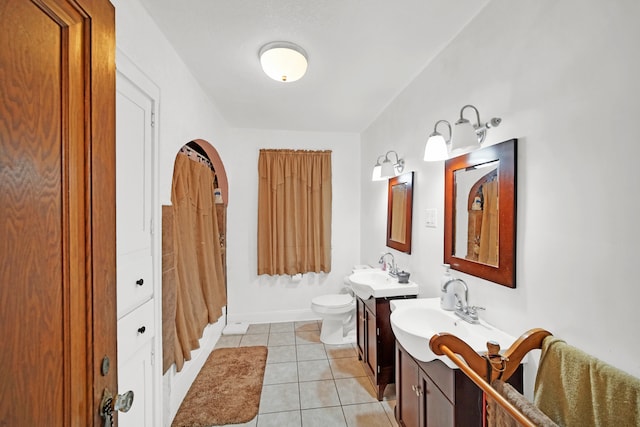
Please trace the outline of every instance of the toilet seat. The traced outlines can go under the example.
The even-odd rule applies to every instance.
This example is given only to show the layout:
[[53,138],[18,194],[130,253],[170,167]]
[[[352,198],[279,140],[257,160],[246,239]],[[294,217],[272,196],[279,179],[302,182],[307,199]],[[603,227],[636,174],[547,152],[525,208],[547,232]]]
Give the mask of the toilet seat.
[[312,303],[318,305],[325,306],[333,308],[340,308],[348,306],[353,302],[353,297],[348,294],[330,294],[326,295],[318,296],[312,299]]
[[355,305],[354,297],[348,294],[331,294],[314,297],[312,300],[312,309],[318,313],[325,313],[329,314],[333,313],[337,314],[349,312]]

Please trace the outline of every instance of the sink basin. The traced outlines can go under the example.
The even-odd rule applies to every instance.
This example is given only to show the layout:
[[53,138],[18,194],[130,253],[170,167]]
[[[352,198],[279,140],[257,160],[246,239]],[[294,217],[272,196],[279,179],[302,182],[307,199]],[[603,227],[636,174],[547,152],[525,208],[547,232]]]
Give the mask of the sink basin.
[[352,285],[353,290],[360,298],[367,299],[371,297],[377,298],[382,297],[391,297],[405,295],[418,295],[418,285],[413,282],[402,284],[398,283],[398,279],[391,277],[388,272],[377,269],[369,269],[367,270],[359,270],[350,275],[349,279]]
[[499,343],[502,350],[506,350],[517,339],[480,320],[480,324],[471,324],[464,321],[451,312],[440,309],[440,298],[424,298],[426,299],[402,300],[395,300],[391,301],[392,312],[390,317],[392,329],[398,342],[416,359],[425,362],[440,359],[450,368],[457,369],[456,365],[446,356],[438,356],[430,350],[429,341],[433,335],[444,332],[450,333],[465,341],[477,352],[487,352],[486,342],[491,340]]

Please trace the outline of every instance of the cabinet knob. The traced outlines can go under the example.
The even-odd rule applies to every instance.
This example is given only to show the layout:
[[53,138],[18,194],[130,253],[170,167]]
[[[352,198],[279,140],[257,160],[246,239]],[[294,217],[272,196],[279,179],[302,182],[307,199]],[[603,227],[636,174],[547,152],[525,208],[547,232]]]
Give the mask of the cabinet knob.
[[137,330],[138,334],[144,334],[146,330],[146,327],[144,326],[142,326]]
[[141,278],[139,279],[135,282],[138,286],[142,286],[144,283],[144,279]]

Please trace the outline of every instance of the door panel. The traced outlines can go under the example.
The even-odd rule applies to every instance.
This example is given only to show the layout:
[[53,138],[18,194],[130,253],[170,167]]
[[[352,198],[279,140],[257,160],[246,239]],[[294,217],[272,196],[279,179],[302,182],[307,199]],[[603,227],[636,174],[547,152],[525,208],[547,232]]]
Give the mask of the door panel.
[[[69,142],[63,139],[60,124],[63,115],[59,109],[62,95],[62,72],[59,57],[61,48],[60,27],[33,4],[13,1],[1,12],[3,49],[11,49],[21,61],[14,64],[8,56],[2,55],[2,79],[10,91],[0,91],[2,118],[7,113],[16,119],[2,125],[2,155],[0,159],[0,216],[5,224],[3,237],[0,241],[0,256],[3,261],[2,276],[2,309],[0,315],[3,341],[16,351],[0,351],[0,366],[12,368],[3,370],[3,395],[11,390],[18,396],[30,395],[34,400],[43,402],[43,411],[34,413],[29,406],[15,406],[12,399],[0,399],[0,425],[18,425],[18,420],[28,420],[27,425],[44,425],[46,419],[61,425],[64,420],[63,405],[64,331],[55,320],[61,320],[69,304],[65,292],[71,285],[64,270],[70,268],[66,239],[63,240],[64,222],[68,222],[68,212],[64,212],[63,161],[61,154]],[[38,107],[52,114],[46,118],[37,113]],[[26,323],[39,325],[29,331],[24,327]],[[16,28],[11,22],[20,20],[24,26]],[[41,93],[51,94],[37,103]],[[34,50],[33,43],[39,43],[42,49]],[[46,360],[39,355],[47,355]]]
[[116,163],[117,167],[116,188],[116,202],[118,289],[117,298],[118,318],[122,317],[153,295],[153,272],[151,223],[152,219],[152,128],[151,124],[154,100],[118,70],[117,75],[116,112],[117,116],[116,127]]
[[153,102],[143,91],[118,72],[117,81],[116,109],[117,113],[116,139],[117,143],[116,160],[118,175],[116,180],[117,214],[117,257],[130,256],[151,256],[151,194],[152,188],[151,153],[152,131],[151,126]]
[[[0,5],[0,132],[0,213],[3,223],[0,251],[3,267],[0,271],[0,334],[3,344],[0,361],[3,371],[0,386],[0,425],[87,426],[97,420],[97,397],[104,386],[117,387],[115,374],[97,379],[101,358],[108,354],[115,362],[115,246],[113,161],[114,157],[113,105],[114,75],[113,7],[107,0],[44,0],[33,3],[22,0],[5,0]],[[100,336],[100,343],[94,343],[93,334]],[[93,301],[100,301],[102,305],[93,307]],[[94,241],[91,233],[101,234]]]
[[132,389],[135,395],[134,405],[128,413],[120,415],[120,426],[151,427],[161,424],[161,414],[154,414],[160,382],[160,361],[156,370],[153,365],[156,360],[154,354],[161,354],[157,333],[160,329],[161,298],[153,298],[161,294],[156,287],[156,272],[154,244],[160,246],[153,232],[153,220],[156,214],[152,208],[157,191],[154,179],[154,170],[156,163],[154,156],[154,136],[153,119],[159,96],[158,88],[122,53],[118,52],[118,65],[116,75],[116,188],[118,295],[117,299],[119,382],[122,391]]
[[[366,361],[373,375],[373,379],[377,378],[377,369],[378,365],[377,356],[377,327],[376,316],[365,306],[365,311],[367,330],[366,349]],[[373,384],[377,383],[374,379]]]
[[417,364],[408,354],[403,351],[398,349],[396,352],[397,368],[397,379],[396,386],[399,394],[396,406],[397,415],[405,427],[420,427],[420,415],[421,401],[420,392],[417,388],[420,384],[420,372]]

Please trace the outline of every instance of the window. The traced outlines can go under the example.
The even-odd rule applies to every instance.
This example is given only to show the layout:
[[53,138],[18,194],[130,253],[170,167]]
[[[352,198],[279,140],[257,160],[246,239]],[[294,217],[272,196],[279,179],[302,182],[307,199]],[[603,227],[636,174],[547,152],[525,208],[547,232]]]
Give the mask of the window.
[[332,196],[331,173],[331,151],[277,150],[268,150],[262,149],[259,156],[258,223],[258,274],[278,275],[283,274],[291,275],[309,272],[331,272],[331,202]]

